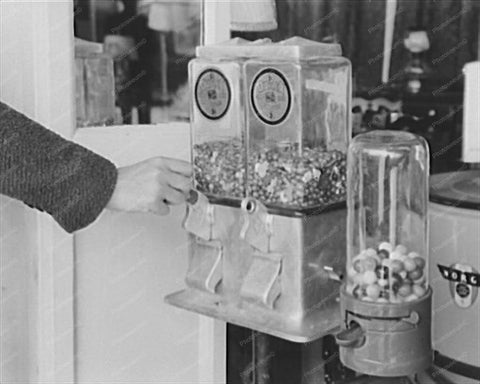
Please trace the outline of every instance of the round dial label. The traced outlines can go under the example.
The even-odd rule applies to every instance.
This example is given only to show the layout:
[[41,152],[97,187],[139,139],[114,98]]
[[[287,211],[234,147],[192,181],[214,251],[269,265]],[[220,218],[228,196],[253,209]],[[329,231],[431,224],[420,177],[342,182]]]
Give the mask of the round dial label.
[[291,102],[291,92],[289,84],[281,72],[274,69],[265,69],[258,74],[252,83],[251,92],[251,100],[253,108],[257,116],[264,122],[271,125],[279,124],[285,120],[290,110]]
[[195,97],[196,103],[201,113],[208,119],[217,120],[224,116],[229,107],[231,98],[231,92],[229,84],[225,76],[217,70],[213,69],[208,69],[201,73],[197,80],[195,87]]

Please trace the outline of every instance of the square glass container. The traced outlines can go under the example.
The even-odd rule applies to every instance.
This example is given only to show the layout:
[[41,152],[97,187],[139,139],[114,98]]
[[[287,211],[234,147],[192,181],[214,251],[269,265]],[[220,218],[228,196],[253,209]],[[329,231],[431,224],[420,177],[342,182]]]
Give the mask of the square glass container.
[[242,93],[243,88],[241,63],[229,60],[196,58],[189,63],[189,70],[192,98],[191,116],[192,136],[192,159],[194,167],[195,188],[201,192],[211,197],[235,199],[242,200],[246,194],[246,151],[244,113]]
[[340,46],[333,44],[323,44],[301,38],[293,38],[277,43],[265,39],[253,42],[237,39],[217,45],[197,48],[198,58],[190,62],[189,71],[192,99],[191,122],[195,187],[201,192],[214,199],[240,200],[246,197],[257,199],[268,207],[298,211],[326,206],[344,201],[346,196],[346,153],[350,136],[351,65],[349,61],[341,56]]
[[351,71],[350,62],[342,57],[316,57],[305,59],[252,59],[245,63],[246,90],[248,91],[247,126],[248,148],[247,195],[261,201],[269,207],[298,210],[322,207],[346,200],[346,153],[350,136],[350,83]]

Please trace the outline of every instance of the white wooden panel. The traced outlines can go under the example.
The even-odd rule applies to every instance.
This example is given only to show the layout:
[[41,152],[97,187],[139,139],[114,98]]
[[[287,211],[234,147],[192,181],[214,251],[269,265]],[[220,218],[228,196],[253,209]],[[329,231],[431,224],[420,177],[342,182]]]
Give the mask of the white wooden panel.
[[[2,382],[31,382],[68,383],[73,381],[73,305],[65,305],[65,300],[71,300],[73,292],[73,242],[71,237],[62,232],[50,217],[27,208],[23,204],[2,198],[1,221],[2,292],[9,297],[16,297],[16,305],[12,305],[10,300],[2,301],[2,329],[12,330],[9,342],[2,336]],[[71,0],[43,1],[22,1],[2,0],[0,6],[0,99],[20,111],[50,128],[68,137],[74,130],[73,76],[72,45],[73,8]]]
[[[77,334],[77,383],[108,383],[131,382],[154,383],[225,383],[225,328],[224,324],[167,305],[162,301],[164,296],[183,287],[187,264],[187,253],[186,234],[181,228],[181,222],[184,216],[184,207],[177,207],[167,216],[163,217],[147,214],[126,214],[105,211],[95,224],[76,235],[76,304]],[[76,141],[109,158],[119,166],[128,164],[159,155],[188,160],[190,156],[190,140],[188,123],[151,126],[131,126],[78,129],[75,137]]]
[[230,21],[231,17],[230,12],[230,0],[204,0],[204,44],[213,44],[228,40],[230,37]]

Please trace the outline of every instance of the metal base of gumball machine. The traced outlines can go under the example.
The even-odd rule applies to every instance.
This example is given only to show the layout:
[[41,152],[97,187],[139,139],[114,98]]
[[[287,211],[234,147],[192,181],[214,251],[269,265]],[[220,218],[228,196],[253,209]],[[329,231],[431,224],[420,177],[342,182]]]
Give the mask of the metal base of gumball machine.
[[[209,203],[207,199],[203,204],[198,199],[198,206],[189,210],[184,226],[189,232],[189,266],[186,278],[187,289],[168,295],[165,299],[167,303],[194,312],[294,342],[307,343],[338,331],[341,323],[338,299],[339,284],[330,279],[343,273],[342,246],[345,242],[345,226],[346,216],[343,204],[311,214],[277,214],[264,208],[250,212],[245,203],[245,208]],[[254,205],[258,208],[261,204],[255,201]],[[203,214],[202,209],[212,212]]]
[[420,384],[415,377],[395,377],[391,378],[379,377],[364,375],[351,380],[346,381],[341,384]]
[[341,288],[341,312],[344,323],[345,329],[335,336],[340,348],[340,357],[343,364],[349,368],[357,372],[374,376],[387,377],[401,377],[424,371],[431,366],[433,359],[431,347],[431,303],[432,293],[429,288],[425,296],[415,301],[394,304],[388,303],[380,304],[362,301],[350,295]]

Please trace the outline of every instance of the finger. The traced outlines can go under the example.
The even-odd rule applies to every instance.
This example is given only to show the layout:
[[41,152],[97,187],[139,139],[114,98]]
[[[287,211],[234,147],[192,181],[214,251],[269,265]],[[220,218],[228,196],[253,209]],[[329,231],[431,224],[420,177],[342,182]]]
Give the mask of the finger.
[[192,188],[192,182],[190,178],[181,175],[176,173],[172,172],[168,174],[167,181],[168,185],[173,188],[185,194],[189,192]]
[[155,164],[159,167],[167,168],[173,172],[189,177],[192,175],[192,165],[188,162],[181,160],[170,158],[163,157],[159,157],[154,159]]
[[166,200],[167,204],[176,205],[186,202],[186,198],[185,194],[175,189],[168,187],[167,187],[165,191],[165,197],[164,199]]

